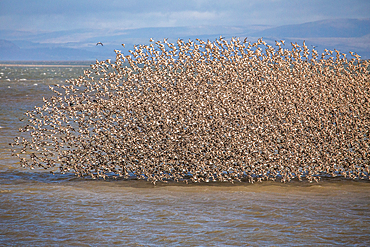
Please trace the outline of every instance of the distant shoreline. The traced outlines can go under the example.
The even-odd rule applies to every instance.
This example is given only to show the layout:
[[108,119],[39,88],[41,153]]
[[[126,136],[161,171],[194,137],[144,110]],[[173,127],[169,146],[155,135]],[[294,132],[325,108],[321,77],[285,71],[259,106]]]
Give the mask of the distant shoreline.
[[4,61],[0,61],[0,66],[17,67],[90,67],[90,65],[95,63],[95,61],[86,60],[66,61],[60,60],[62,61],[20,61],[12,61],[2,60]]
[[33,67],[88,67],[91,65],[80,65],[72,64],[68,65],[64,64],[0,64],[0,67]]

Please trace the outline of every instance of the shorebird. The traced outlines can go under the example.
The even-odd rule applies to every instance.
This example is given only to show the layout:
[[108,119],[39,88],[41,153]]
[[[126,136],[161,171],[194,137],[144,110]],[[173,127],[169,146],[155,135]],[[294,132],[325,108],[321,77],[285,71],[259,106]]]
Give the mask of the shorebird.
[[244,181],[252,183],[268,180],[286,182],[293,180],[319,182],[321,176],[369,180],[369,152],[370,100],[368,62],[355,53],[350,61],[338,51],[325,50],[320,59],[316,50],[309,51],[305,44],[292,43],[293,49],[282,49],[283,41],[276,41],[277,49],[262,40],[246,45],[247,39],[242,42],[234,37],[230,40],[221,37],[213,42],[197,39],[186,42],[180,39],[174,44],[168,43],[167,39],[146,45],[135,45],[128,55],[116,50],[116,60],[97,61],[80,76],[65,83],[49,86],[54,95],[49,99],[43,98],[44,105],[26,113],[29,122],[20,130],[31,134],[28,139],[24,136],[16,139],[11,151],[20,159],[22,166],[33,168],[38,167],[47,169],[59,166],[61,173],[72,172],[81,177],[89,176],[96,179],[116,178],[131,179],[143,179],[153,183],[173,181],[188,183],[219,181],[232,183]]

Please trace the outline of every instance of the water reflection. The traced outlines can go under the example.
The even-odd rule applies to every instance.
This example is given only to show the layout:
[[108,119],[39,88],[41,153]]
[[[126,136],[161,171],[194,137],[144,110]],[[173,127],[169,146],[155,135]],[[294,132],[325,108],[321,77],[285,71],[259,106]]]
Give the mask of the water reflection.
[[103,181],[80,179],[65,175],[36,174],[15,172],[11,177],[2,173],[0,179],[2,186],[0,194],[1,205],[0,212],[2,224],[0,228],[5,237],[0,242],[21,245],[29,243],[47,245],[74,245],[80,243],[90,245],[101,244],[140,245],[211,246],[228,245],[243,246],[247,245],[316,244],[345,244],[366,243],[369,230],[369,183],[349,182],[325,182],[318,184],[283,184],[273,183],[233,185],[224,186],[219,184],[182,186],[177,184],[161,185],[154,186],[145,181]]

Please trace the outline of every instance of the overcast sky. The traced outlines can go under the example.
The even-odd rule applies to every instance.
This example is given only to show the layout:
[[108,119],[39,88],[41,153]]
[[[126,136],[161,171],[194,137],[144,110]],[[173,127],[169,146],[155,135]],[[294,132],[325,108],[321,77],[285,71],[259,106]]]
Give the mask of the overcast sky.
[[13,29],[29,31],[50,31],[69,30],[78,28],[119,29],[150,27],[202,26],[207,25],[242,26],[259,24],[276,26],[301,23],[326,19],[347,18],[370,18],[370,0],[364,0],[264,0],[189,0],[185,1],[171,0],[163,0],[159,1],[151,0],[130,1],[126,0],[6,0],[0,0],[0,29]]

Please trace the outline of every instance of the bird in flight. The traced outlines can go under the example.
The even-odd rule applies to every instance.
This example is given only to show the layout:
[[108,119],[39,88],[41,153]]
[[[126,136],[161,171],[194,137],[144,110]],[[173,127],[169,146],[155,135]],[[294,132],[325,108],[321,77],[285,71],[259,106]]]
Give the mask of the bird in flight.
[[97,45],[95,46],[99,45],[103,46],[104,45],[100,42],[99,42],[95,44]]

